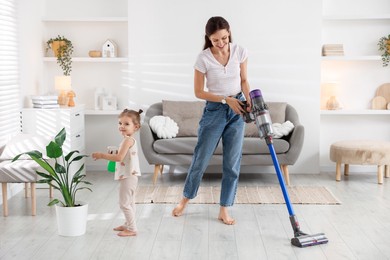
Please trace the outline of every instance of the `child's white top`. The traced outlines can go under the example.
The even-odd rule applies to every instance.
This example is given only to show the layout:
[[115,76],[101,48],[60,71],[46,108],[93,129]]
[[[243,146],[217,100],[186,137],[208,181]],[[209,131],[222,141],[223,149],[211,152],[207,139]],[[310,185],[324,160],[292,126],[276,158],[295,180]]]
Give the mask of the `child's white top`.
[[132,175],[139,176],[141,176],[138,153],[137,143],[135,139],[131,137],[124,137],[127,138],[132,138],[134,142],[133,146],[129,148],[122,162],[116,162],[115,176],[115,180],[126,178]]
[[202,73],[204,73],[206,77],[206,87],[208,88],[209,92],[218,95],[228,96],[235,95],[241,91],[241,87],[240,64],[244,62],[247,58],[247,50],[236,44],[229,43],[230,47],[230,54],[228,63],[224,66],[218,61],[216,59],[209,48],[205,49],[199,54],[195,64],[194,68]]

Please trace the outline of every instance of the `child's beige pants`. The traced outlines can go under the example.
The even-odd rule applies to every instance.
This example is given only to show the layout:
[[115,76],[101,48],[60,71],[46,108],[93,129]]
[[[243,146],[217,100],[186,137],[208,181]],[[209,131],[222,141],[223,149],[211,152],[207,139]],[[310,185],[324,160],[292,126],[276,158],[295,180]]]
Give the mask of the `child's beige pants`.
[[129,231],[137,232],[135,217],[136,210],[135,205],[135,194],[137,186],[138,181],[138,177],[134,175],[129,176],[129,177],[119,180],[120,183],[119,188],[119,203],[120,207],[124,214],[126,221],[124,225]]

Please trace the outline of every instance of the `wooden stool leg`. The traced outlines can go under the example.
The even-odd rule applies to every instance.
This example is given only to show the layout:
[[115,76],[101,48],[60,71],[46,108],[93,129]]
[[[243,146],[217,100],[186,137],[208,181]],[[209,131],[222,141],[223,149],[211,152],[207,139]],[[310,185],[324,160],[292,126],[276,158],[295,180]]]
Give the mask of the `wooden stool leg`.
[[282,170],[285,182],[288,185],[290,185],[290,181],[289,176],[288,166],[286,165],[281,165]]
[[163,166],[163,165],[156,164],[154,169],[153,182],[154,186],[156,183],[159,172],[162,176]]
[[383,165],[378,165],[377,172],[378,184],[382,184],[383,182]]
[[341,164],[342,163],[338,162],[336,164],[336,181],[340,181],[341,179]]
[[344,164],[344,175],[347,176],[349,175],[349,164]]
[[2,183],[2,192],[3,208],[3,216],[6,217],[8,216],[8,211],[7,194],[7,183]]
[[28,189],[29,191],[29,183],[25,183],[25,198],[28,198],[29,196]]
[[389,165],[385,165],[385,178],[389,178],[390,176],[390,166]]
[[29,184],[31,185],[31,198],[32,216],[35,216],[36,214],[36,184],[34,183]]

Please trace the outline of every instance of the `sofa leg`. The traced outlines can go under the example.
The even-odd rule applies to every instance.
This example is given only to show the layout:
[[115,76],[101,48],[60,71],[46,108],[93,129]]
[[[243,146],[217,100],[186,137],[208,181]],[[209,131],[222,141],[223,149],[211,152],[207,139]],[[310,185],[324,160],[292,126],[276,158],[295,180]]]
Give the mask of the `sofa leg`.
[[162,176],[162,173],[164,165],[156,164],[154,169],[153,182],[154,186],[156,183],[159,172]]
[[2,183],[2,191],[3,207],[3,216],[6,217],[8,216],[8,212],[7,195],[7,183]]
[[282,170],[284,178],[285,181],[287,185],[290,185],[290,181],[289,176],[288,166],[286,165],[281,165]]
[[36,214],[36,184],[34,183],[29,184],[31,185],[31,198],[32,216],[35,216]]
[[384,168],[385,174],[385,178],[389,178],[390,176],[390,165],[385,165],[385,170]]

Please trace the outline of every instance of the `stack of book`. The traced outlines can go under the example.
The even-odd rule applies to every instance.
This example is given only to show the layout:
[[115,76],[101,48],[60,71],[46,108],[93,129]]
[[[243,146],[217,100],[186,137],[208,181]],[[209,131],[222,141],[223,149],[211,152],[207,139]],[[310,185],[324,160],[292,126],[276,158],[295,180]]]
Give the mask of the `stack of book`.
[[33,105],[34,108],[49,109],[55,108],[59,108],[60,107],[58,103],[58,96],[50,95],[46,95],[42,96],[32,96],[31,98]]
[[344,55],[343,44],[324,44],[322,50],[322,56],[342,56]]

